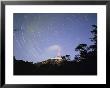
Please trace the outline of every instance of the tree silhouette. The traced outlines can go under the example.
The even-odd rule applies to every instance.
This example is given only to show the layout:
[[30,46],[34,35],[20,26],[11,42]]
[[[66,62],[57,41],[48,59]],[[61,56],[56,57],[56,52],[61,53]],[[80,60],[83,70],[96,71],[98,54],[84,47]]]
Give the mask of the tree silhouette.
[[75,58],[75,61],[79,62],[80,60],[80,55],[75,55],[74,60]]
[[89,49],[93,50],[91,51],[97,52],[97,26],[96,25],[92,25],[92,29],[91,34],[92,32],[92,37],[90,39],[94,44],[89,46]]
[[87,48],[87,44],[79,44],[75,49],[75,51],[85,51]]
[[[88,48],[87,44],[79,44],[75,49],[75,51],[79,51],[80,55],[80,58],[78,59],[83,59],[87,57],[87,52]],[[76,57],[77,59],[77,56]]]
[[96,25],[92,25],[92,29],[91,34],[92,32],[92,38],[90,38],[93,43],[94,41],[95,46],[97,43],[97,26]]
[[69,61],[70,61],[70,55],[66,55],[66,60]]
[[90,32],[92,33],[92,37],[90,39],[93,43],[94,44],[89,46],[86,44],[79,44],[75,49],[75,51],[79,51],[79,55],[77,55],[75,56],[75,60],[82,59],[83,59],[93,56],[91,57],[96,57],[97,51],[97,26],[96,25],[92,25],[92,30]]
[[88,55],[90,57],[97,58],[97,26],[96,25],[92,25],[92,29],[91,34],[92,32],[92,37],[90,39],[93,43],[93,44],[89,46],[89,50]]
[[66,57],[65,56],[61,56],[61,58],[64,60],[62,61],[66,61]]

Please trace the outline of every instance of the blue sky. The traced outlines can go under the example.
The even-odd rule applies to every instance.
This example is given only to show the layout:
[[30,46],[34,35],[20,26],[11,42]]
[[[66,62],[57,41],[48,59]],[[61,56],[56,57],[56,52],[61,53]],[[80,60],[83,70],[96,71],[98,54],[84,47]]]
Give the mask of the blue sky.
[[76,46],[81,43],[85,43],[89,45],[91,44],[91,42],[89,38],[91,37],[91,33],[90,32],[92,28],[91,25],[97,24],[97,14],[95,13],[14,13],[13,17],[14,19],[13,31],[14,35],[13,37],[14,49],[14,56],[15,56],[17,60],[31,61],[36,63],[37,62],[45,60],[57,56],[58,50],[59,48],[60,50],[60,54],[61,56],[66,55],[70,55],[72,60],[77,53],[75,50]]

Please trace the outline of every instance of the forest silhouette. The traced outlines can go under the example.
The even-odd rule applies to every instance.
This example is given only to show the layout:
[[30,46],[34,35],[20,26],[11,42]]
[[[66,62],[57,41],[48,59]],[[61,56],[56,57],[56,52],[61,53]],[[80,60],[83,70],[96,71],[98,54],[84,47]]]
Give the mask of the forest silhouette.
[[90,39],[89,37],[90,41],[94,44],[88,46],[88,45],[84,43],[82,44],[78,44],[80,45],[76,46],[75,51],[80,53],[77,55],[75,55],[74,60],[71,60],[70,55],[61,56],[62,60],[60,61],[53,59],[48,59],[44,61],[36,63],[20,60],[16,60],[16,58],[14,55],[14,67],[13,65],[14,69],[14,75],[97,75],[97,27],[96,25],[92,25],[92,30],[90,31],[92,35]]

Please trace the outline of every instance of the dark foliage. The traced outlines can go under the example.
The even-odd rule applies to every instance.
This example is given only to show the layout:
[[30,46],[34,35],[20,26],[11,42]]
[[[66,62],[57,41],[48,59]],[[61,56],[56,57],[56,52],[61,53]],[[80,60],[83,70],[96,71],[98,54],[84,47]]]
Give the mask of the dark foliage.
[[[93,69],[97,69],[97,26],[96,25],[92,25],[92,30],[91,33],[92,33],[92,37],[90,39],[93,42],[93,45],[88,46],[87,44],[80,44],[75,48],[75,51],[79,51],[79,54],[78,55],[75,55],[75,59],[78,62],[83,60],[88,60],[88,61],[91,61],[90,65],[91,64],[91,66],[95,67]],[[93,61],[94,63],[92,63]],[[92,64],[91,63],[92,63]],[[93,65],[94,65],[94,66]]]
[[44,64],[41,62],[34,64],[31,62],[27,62],[20,60],[18,60],[14,59],[14,75],[96,75],[97,73],[96,65],[96,61],[95,60],[97,59],[92,59],[96,57],[94,57],[90,57],[89,59],[85,59],[78,62],[77,60],[70,61],[66,60],[67,59],[62,60],[62,62],[58,64],[56,63],[55,65],[54,61],[49,60],[51,59],[47,60],[49,62],[45,64]]

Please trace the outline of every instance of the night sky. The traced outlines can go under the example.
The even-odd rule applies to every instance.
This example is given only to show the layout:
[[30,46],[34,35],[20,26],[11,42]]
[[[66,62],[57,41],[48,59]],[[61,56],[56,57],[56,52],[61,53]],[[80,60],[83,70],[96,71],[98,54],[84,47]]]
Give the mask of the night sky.
[[21,60],[35,62],[35,63],[41,61],[51,58],[56,57],[58,52],[58,50],[60,50],[60,54],[61,56],[66,55],[70,55],[72,60],[77,53],[75,50],[76,46],[81,43],[85,43],[89,45],[92,43],[89,38],[91,37],[91,33],[90,32],[92,27],[90,26],[96,24],[97,24],[97,14],[95,13],[14,13],[13,18],[13,36],[14,34],[13,41],[13,45],[14,49],[13,53],[17,60]]

